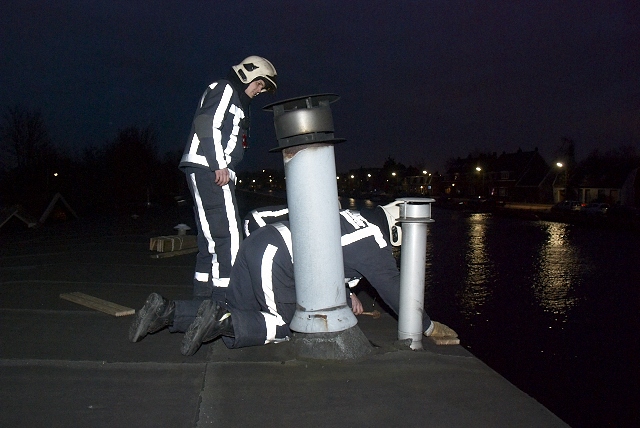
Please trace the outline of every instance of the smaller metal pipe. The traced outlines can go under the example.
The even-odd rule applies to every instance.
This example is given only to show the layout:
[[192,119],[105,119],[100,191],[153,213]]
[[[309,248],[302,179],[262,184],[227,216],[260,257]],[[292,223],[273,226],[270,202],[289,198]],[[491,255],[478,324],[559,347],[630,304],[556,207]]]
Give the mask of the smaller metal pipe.
[[400,205],[400,216],[398,221],[402,226],[402,240],[400,278],[400,304],[398,318],[398,338],[402,340],[411,339],[410,347],[414,350],[422,349],[424,301],[427,234],[427,224],[433,222],[431,218],[431,208],[430,204],[435,199],[425,198],[399,198],[398,200],[405,202]]

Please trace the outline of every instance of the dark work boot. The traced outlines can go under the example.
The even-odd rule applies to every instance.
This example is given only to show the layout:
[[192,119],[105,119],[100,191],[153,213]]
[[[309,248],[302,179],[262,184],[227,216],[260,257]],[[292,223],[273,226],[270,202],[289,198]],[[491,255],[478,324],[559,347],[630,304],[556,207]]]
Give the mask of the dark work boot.
[[216,302],[205,300],[200,306],[196,317],[194,321],[190,326],[183,339],[181,349],[181,353],[186,356],[192,355],[198,350],[202,343],[209,342],[218,338],[223,335],[233,337],[234,333],[231,314],[221,305]]
[[138,311],[134,320],[129,329],[129,340],[132,342],[138,342],[148,334],[154,333],[167,327],[173,323],[175,308],[175,303],[164,298],[157,293],[152,293],[147,299],[144,306]]

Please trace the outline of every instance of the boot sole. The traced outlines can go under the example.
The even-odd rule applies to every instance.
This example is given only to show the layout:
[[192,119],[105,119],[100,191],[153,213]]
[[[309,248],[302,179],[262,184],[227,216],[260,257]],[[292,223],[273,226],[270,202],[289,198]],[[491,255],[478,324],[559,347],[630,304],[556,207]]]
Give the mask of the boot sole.
[[196,353],[203,342],[203,336],[217,321],[214,316],[216,312],[216,303],[209,300],[204,300],[199,308],[195,319],[185,334],[181,346],[181,353],[185,356],[190,356]]
[[134,343],[143,339],[146,335],[149,327],[153,321],[157,318],[156,311],[163,303],[162,297],[156,293],[152,293],[147,299],[144,306],[137,312],[136,317],[129,329],[129,340]]

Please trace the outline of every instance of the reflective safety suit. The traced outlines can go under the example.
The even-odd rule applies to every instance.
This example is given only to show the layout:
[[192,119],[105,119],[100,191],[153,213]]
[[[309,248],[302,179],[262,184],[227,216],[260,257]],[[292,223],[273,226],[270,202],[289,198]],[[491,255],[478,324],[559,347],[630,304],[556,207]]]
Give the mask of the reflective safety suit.
[[[243,154],[242,142],[245,113],[248,109],[249,99],[241,90],[242,86],[234,75],[230,75],[229,80],[220,80],[209,85],[200,99],[193,121],[189,139],[179,166],[185,173],[194,204],[194,210],[198,232],[197,239],[199,252],[197,256],[194,280],[194,296],[204,298],[215,296],[220,300],[224,298],[224,291],[228,285],[231,267],[234,262],[242,238],[235,194],[235,167],[242,158]],[[216,185],[215,170],[229,169],[230,181],[222,186]]]
[[[282,207],[269,207],[275,216],[264,215],[260,216],[266,223],[257,229],[246,222],[250,235],[243,243],[232,271],[231,280],[227,293],[227,306],[233,321],[235,337],[223,337],[225,344],[231,348],[258,345],[285,340],[290,334],[289,325],[295,311],[295,286],[294,282],[292,248],[288,222],[284,221],[271,224],[267,222],[283,215]],[[367,220],[359,211],[343,210],[340,212],[341,240],[346,280],[353,285],[364,276],[387,304],[397,315],[399,308],[400,273],[388,239],[382,231],[387,228],[384,215],[376,215],[373,211],[366,215],[374,221]],[[423,331],[430,327],[431,321],[426,312],[423,316]],[[385,222],[382,228],[373,222]]]

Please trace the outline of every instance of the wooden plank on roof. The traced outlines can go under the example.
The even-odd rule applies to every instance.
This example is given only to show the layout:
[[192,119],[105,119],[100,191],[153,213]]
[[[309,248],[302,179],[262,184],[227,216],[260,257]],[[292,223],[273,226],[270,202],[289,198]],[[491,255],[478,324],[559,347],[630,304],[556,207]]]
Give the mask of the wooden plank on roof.
[[197,240],[196,235],[173,235],[169,236],[159,236],[150,238],[150,250],[155,250],[159,252],[174,252],[187,249],[196,248],[197,252]]
[[459,338],[450,336],[438,337],[429,336],[428,338],[432,341],[437,345],[458,345],[461,343],[460,342]]
[[198,252],[198,248],[189,248],[187,249],[165,252],[154,254],[151,255],[151,258],[157,259],[170,257],[188,254],[196,252]]
[[64,293],[60,294],[60,298],[66,300],[97,310],[104,313],[118,317],[121,316],[131,315],[135,314],[135,310],[118,304],[79,292],[73,292],[69,293]]

